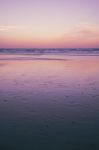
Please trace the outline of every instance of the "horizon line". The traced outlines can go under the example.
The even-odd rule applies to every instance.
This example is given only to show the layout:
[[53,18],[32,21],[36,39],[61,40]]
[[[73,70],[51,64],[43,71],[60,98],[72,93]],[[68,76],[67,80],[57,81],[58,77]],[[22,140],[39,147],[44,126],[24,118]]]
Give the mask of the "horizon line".
[[56,48],[58,47],[54,48],[53,47],[51,48],[48,47],[44,48],[40,47],[42,48],[32,47],[28,48],[30,47],[15,47],[11,48],[7,47],[1,47],[0,49],[99,49],[99,47],[78,47],[80,48],[74,47],[75,48],[70,47],[66,48],[67,47],[61,48],[63,47],[58,48],[60,47]]

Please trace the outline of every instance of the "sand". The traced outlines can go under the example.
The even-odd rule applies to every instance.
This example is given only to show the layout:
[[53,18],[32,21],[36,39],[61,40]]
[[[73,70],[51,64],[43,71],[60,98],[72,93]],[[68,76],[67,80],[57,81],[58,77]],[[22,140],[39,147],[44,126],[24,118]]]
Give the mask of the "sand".
[[38,56],[32,57],[24,56],[20,58],[15,56],[3,55],[5,56],[0,57],[0,150],[4,150],[8,149],[13,150],[50,150],[92,150],[99,149],[99,56],[81,56],[49,57],[47,56],[43,58]]

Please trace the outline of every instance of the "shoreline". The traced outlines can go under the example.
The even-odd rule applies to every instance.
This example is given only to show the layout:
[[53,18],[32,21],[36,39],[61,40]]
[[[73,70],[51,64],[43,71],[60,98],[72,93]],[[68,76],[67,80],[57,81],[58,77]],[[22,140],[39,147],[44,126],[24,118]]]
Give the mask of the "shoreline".
[[34,54],[36,55],[31,54],[33,55],[29,54],[30,55],[24,54],[0,54],[0,61],[8,61],[6,60],[11,61],[19,61],[17,60],[22,61],[33,61],[40,60],[43,61],[43,60],[47,61],[45,60],[52,61],[50,60],[55,61],[66,61],[72,59],[70,58],[77,59],[75,58],[83,59],[81,58],[86,59],[87,57],[90,58],[96,58],[96,60],[99,56],[99,55],[83,55],[85,54],[81,55],[76,55],[78,54],[72,55],[74,54],[70,55],[56,54],[46,54],[42,55],[44,54],[40,55],[36,54],[38,55]]

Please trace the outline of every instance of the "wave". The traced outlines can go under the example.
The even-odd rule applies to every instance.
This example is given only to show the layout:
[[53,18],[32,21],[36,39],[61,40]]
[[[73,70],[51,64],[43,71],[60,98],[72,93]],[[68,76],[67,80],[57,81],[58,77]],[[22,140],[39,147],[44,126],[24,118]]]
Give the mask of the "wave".
[[71,49],[64,48],[60,48],[56,49],[56,48],[51,49],[45,48],[47,49],[38,48],[40,49],[36,48],[13,48],[15,49],[9,48],[1,48],[0,50],[0,54],[17,54],[32,55],[39,55],[54,54],[60,54],[75,55],[99,55],[99,48],[71,48],[73,49],[69,48]]

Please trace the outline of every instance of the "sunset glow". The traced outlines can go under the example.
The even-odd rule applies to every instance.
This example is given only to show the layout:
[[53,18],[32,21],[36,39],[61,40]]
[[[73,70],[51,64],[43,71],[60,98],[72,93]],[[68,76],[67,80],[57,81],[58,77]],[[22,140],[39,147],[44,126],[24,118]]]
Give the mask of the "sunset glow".
[[0,0],[0,48],[16,48],[20,47],[20,48],[24,47],[43,48],[65,48],[71,47],[69,48],[76,47],[99,47],[99,15],[98,17],[99,11],[99,1],[97,0],[42,0],[35,0],[37,1],[31,0]]

